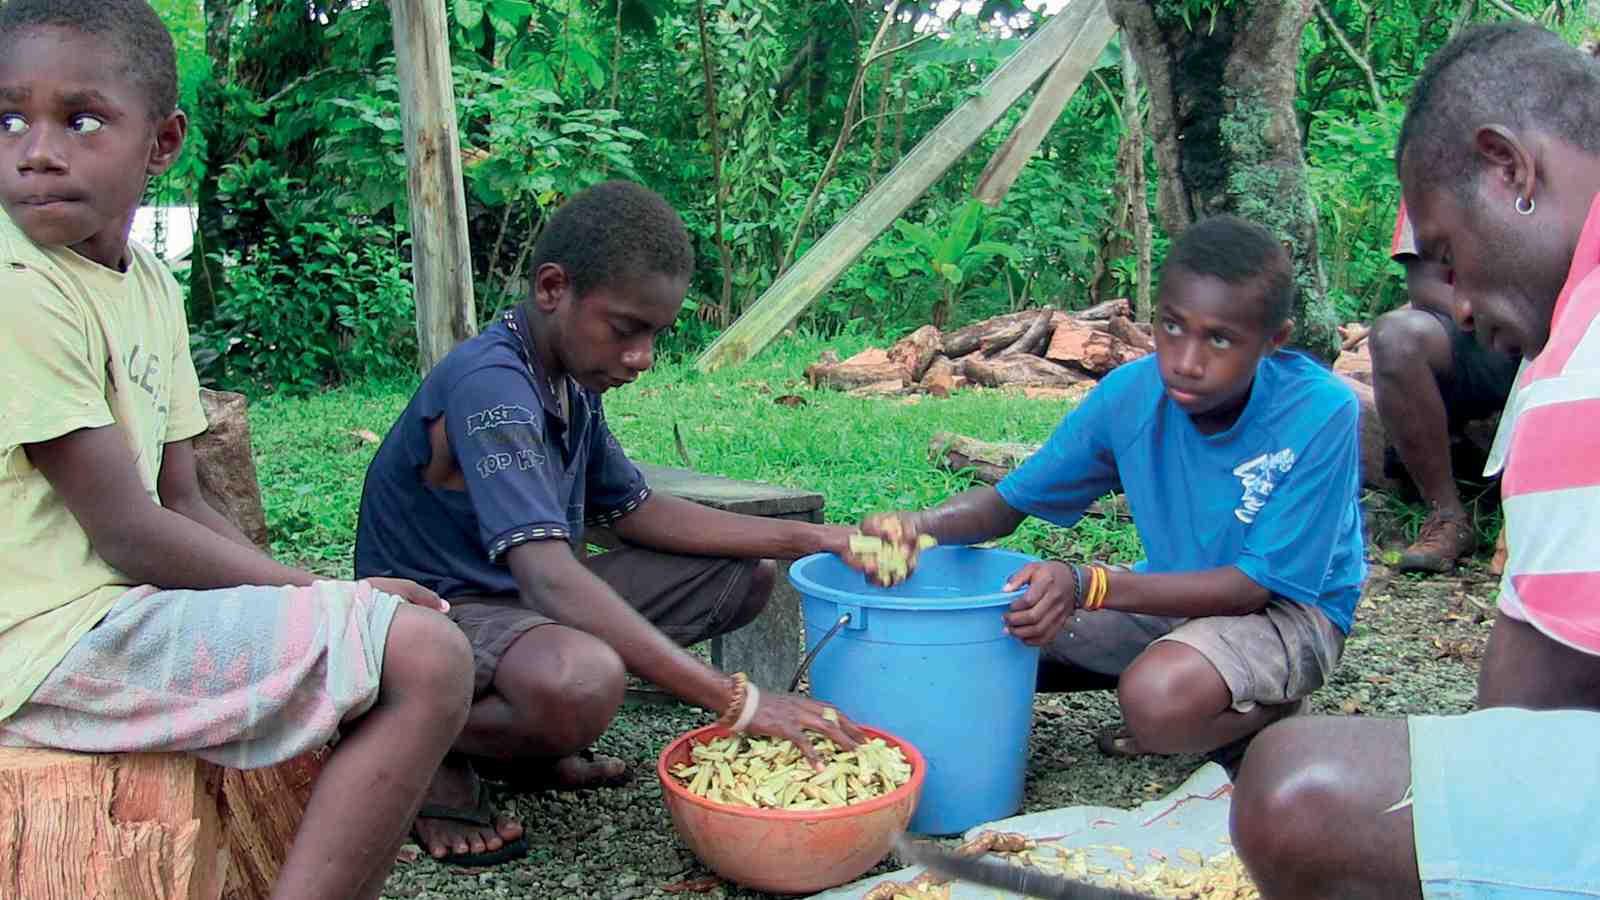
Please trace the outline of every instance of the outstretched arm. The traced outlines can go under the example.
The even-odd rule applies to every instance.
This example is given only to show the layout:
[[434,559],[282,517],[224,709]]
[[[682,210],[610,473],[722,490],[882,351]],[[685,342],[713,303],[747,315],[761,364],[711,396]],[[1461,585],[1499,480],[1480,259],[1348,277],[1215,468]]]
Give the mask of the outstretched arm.
[[[669,639],[581,563],[564,541],[545,540],[518,544],[506,551],[506,560],[524,597],[538,597],[547,613],[559,623],[591,634],[615,650],[630,671],[683,699],[720,715],[732,702],[730,680]],[[821,733],[849,748],[866,737],[849,720],[831,721],[824,717],[825,705],[796,695],[762,692],[749,730],[788,739],[816,761],[805,730]]]
[[[217,589],[246,584],[308,586],[321,579],[311,573],[280,564],[245,540],[197,495],[185,497],[181,485],[178,490],[182,507],[203,506],[198,519],[155,502],[145,489],[138,474],[127,436],[120,425],[75,430],[53,440],[23,445],[27,456],[56,490],[88,536],[96,553],[135,581],[167,589]],[[366,579],[375,587],[415,604],[441,610],[446,605],[431,591],[406,579]],[[186,464],[193,480],[193,459],[185,440],[175,459],[165,459],[157,487],[182,478],[167,468]],[[226,527],[226,532],[202,522],[208,514]]]
[[[252,584],[309,586],[316,578],[312,574],[279,564],[243,540],[235,541],[199,521],[156,503],[142,485],[127,437],[120,425],[76,430],[53,440],[24,446],[30,460],[41,471],[87,533],[96,552],[109,563],[137,581],[171,589],[210,589]],[[161,482],[169,480],[164,465]],[[188,461],[192,473],[192,455]]]
[[656,491],[637,509],[612,525],[618,537],[631,544],[670,553],[750,559],[759,558],[795,559],[817,552],[846,553],[850,528],[730,513]]
[[900,514],[914,534],[930,534],[942,544],[976,544],[1006,536],[1016,530],[1027,515],[1008,505],[993,486],[984,486],[954,495],[938,506],[915,513]]

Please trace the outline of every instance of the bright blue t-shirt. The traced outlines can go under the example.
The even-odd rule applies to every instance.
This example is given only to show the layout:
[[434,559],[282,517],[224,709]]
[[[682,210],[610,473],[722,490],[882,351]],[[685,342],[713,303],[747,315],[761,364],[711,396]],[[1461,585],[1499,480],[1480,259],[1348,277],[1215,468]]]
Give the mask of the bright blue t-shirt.
[[997,486],[1002,499],[1015,509],[1065,527],[1077,521],[1091,502],[1112,491],[1124,492],[1147,556],[1141,572],[1176,573],[1233,565],[1273,594],[1318,608],[1348,634],[1366,571],[1359,499],[1358,401],[1352,391],[1319,364],[1298,352],[1280,351],[1261,360],[1245,409],[1231,428],[1213,435],[1201,434],[1185,411],[1166,394],[1154,354],[1115,369],[1061,423],[1044,446]]

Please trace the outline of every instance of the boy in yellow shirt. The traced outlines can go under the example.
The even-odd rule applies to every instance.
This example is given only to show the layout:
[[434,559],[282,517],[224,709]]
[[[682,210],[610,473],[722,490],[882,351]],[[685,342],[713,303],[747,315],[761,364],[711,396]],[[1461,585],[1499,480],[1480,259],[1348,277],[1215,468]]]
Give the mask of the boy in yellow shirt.
[[[180,154],[188,123],[177,107],[173,41],[145,0],[9,0],[0,10],[0,279],[8,321],[0,333],[0,614],[0,744],[92,752],[183,751],[241,769],[277,763],[342,736],[316,787],[275,889],[274,897],[376,897],[431,777],[465,720],[473,670],[466,644],[433,593],[396,578],[337,584],[280,564],[261,553],[200,497],[190,439],[205,430],[179,290],[157,258],[128,240],[131,221],[150,177],[166,171]],[[507,832],[490,851],[521,837]]]

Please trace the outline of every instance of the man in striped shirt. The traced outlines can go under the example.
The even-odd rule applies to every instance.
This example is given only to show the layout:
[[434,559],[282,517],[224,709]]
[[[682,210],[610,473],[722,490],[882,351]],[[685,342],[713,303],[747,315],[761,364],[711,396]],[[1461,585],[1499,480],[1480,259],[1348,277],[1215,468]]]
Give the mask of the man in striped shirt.
[[1501,471],[1509,554],[1495,623],[1479,680],[1478,713],[1392,720],[1326,718],[1289,720],[1265,730],[1249,749],[1233,798],[1233,840],[1267,898],[1362,897],[1543,898],[1596,896],[1600,867],[1590,828],[1600,792],[1600,501],[1600,64],[1537,25],[1503,23],[1470,29],[1435,55],[1416,84],[1399,141],[1396,161],[1422,257],[1449,266],[1455,281],[1455,318],[1487,347],[1524,358],[1491,455],[1490,473]]

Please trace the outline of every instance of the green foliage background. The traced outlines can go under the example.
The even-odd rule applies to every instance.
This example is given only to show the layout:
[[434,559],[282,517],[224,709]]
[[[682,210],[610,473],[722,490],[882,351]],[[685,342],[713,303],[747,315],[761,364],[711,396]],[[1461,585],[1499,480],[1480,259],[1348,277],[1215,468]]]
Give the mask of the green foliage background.
[[[637,179],[663,193],[682,213],[696,241],[698,267],[681,323],[666,340],[668,356],[696,351],[772,282],[840,129],[851,85],[887,4],[868,0],[448,0],[479,313],[482,319],[522,294],[528,254],[547,215],[573,192],[610,176]],[[197,357],[209,382],[298,391],[415,370],[402,118],[387,4],[367,0],[153,0],[178,39],[182,100],[194,127],[183,163],[152,187],[152,202],[200,206],[201,238],[189,277]],[[941,304],[956,323],[1031,305],[1075,307],[1133,291],[1134,265],[1127,234],[1113,217],[1119,193],[1116,157],[1125,84],[1110,52],[1073,99],[1000,207],[991,210],[969,201],[979,171],[1021,115],[1020,104],[864,254],[802,322],[815,335],[895,334],[925,323]],[[1398,192],[1390,156],[1409,84],[1458,19],[1459,6],[1419,0],[1325,0],[1328,18],[1312,18],[1298,63],[1300,120],[1319,214],[1330,298],[1340,320],[1365,319],[1404,301],[1387,249]],[[864,81],[861,121],[798,239],[802,253],[1041,23],[1038,0],[988,0],[980,10],[940,20],[930,2],[903,4],[886,44],[932,35],[871,68]],[[724,308],[699,13],[703,1],[721,147],[732,300]],[[1580,36],[1581,3],[1508,0],[1509,6]],[[1163,12],[1195,23],[1224,0],[1160,0]],[[1331,21],[1374,71],[1370,82],[1334,33]],[[1152,206],[1157,170],[1147,156]],[[1477,18],[1506,14],[1485,3]],[[1167,243],[1157,229],[1157,265]]]

